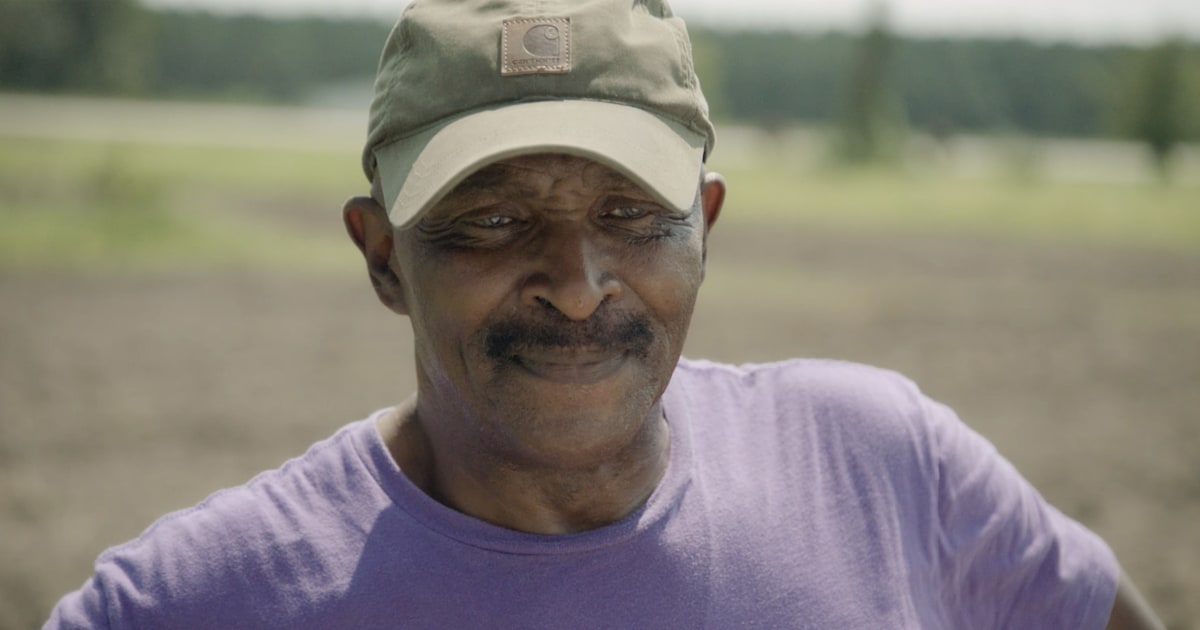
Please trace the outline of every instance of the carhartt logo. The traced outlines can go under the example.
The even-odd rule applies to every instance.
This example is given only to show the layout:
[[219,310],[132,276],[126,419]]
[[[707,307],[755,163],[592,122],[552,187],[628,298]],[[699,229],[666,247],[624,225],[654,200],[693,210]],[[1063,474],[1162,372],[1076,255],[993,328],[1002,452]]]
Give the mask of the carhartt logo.
[[566,73],[571,71],[570,46],[570,18],[514,18],[503,22],[500,75],[508,76],[548,73]]
[[540,24],[529,28],[522,40],[525,51],[531,55],[539,57],[555,57],[559,55],[559,30],[556,26],[549,24]]

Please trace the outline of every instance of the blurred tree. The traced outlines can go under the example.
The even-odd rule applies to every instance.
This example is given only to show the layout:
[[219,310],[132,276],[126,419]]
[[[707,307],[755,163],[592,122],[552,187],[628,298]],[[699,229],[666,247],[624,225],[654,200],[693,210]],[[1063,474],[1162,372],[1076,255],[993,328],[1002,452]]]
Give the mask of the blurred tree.
[[71,36],[65,19],[63,8],[59,3],[39,0],[8,0],[0,3],[0,76],[6,86],[24,89],[44,89],[60,84],[64,81],[63,58]]
[[866,32],[859,41],[853,65],[842,93],[838,119],[839,134],[836,148],[838,157],[848,162],[868,162],[882,157],[886,151],[885,135],[899,125],[897,97],[891,89],[888,80],[889,67],[894,51],[894,39],[888,24],[885,4],[877,4],[872,7]]
[[0,4],[0,85],[18,89],[52,91],[70,90],[115,93],[136,92],[142,88],[148,60],[144,10],[133,0],[3,0]]
[[726,67],[721,54],[720,45],[711,35],[711,31],[693,30],[691,37],[695,70],[703,88],[711,116],[718,119],[725,118],[728,114],[728,105],[725,100],[726,90]]
[[1128,134],[1144,142],[1149,150],[1155,166],[1161,175],[1166,176],[1169,172],[1170,161],[1175,148],[1187,138],[1189,119],[1199,114],[1194,103],[1189,103],[1190,87],[1185,70],[1184,44],[1176,38],[1162,42],[1140,53],[1140,59],[1133,65],[1127,82],[1126,129]]
[[151,79],[156,91],[163,94],[193,98],[228,98],[248,100],[297,101],[320,84],[373,75],[389,26],[372,20],[333,20],[310,17],[278,19],[249,15],[224,16],[192,11],[163,11],[154,13],[153,43],[155,62]]
[[720,90],[720,94],[709,96],[720,104],[723,117],[768,127],[787,122],[824,120],[830,117],[834,104],[829,96],[836,91],[839,68],[844,67],[851,48],[850,39],[843,35],[812,35],[786,31],[720,30],[695,29],[695,36],[703,40],[704,56],[697,58],[697,72],[705,72],[710,59],[716,60],[721,78],[717,85],[704,84],[707,96],[710,89]]
[[[853,160],[888,152],[908,123],[946,138],[956,132],[1002,131],[1033,135],[1090,136],[1118,131],[1136,135],[1128,111],[1117,126],[1104,114],[1112,112],[1114,86],[1122,86],[1126,102],[1147,93],[1152,75],[1144,63],[1122,81],[1122,65],[1133,49],[1120,46],[1049,45],[1013,40],[894,39],[882,11],[875,11],[866,32],[858,37],[837,33],[693,28],[694,59],[714,115],[722,120],[754,124],[772,130],[799,123],[837,122],[840,133],[838,149]],[[369,82],[390,25],[376,20],[285,19],[144,8],[135,0],[0,0],[0,89],[59,92],[66,91],[232,100],[300,101],[326,86]],[[1195,47],[1185,48],[1176,75],[1200,77],[1200,60]],[[1200,114],[1185,115],[1185,122],[1200,126]],[[1124,110],[1145,110],[1140,100],[1137,107],[1127,102]]]
[[904,40],[898,43],[893,82],[901,95],[909,125],[929,130],[998,130],[1038,135],[1077,136],[1097,135],[1109,131],[1106,120],[1111,86],[1118,82],[1125,49],[1117,46],[1048,45],[1014,40]]

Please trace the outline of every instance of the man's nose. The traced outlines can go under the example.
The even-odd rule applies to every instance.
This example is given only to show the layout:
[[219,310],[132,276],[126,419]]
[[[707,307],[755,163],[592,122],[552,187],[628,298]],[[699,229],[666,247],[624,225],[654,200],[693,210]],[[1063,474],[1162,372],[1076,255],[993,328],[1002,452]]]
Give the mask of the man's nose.
[[609,259],[599,246],[590,239],[585,228],[578,226],[564,226],[547,232],[541,248],[534,254],[537,258],[534,269],[521,288],[521,298],[524,303],[552,307],[570,319],[580,321],[588,319],[602,303],[618,299],[622,291],[620,283],[610,268]]

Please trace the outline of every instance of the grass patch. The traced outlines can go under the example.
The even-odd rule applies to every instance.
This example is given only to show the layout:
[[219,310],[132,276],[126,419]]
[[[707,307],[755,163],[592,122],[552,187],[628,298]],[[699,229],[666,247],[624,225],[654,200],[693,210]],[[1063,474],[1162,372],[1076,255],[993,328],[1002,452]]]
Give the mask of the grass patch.
[[822,168],[790,168],[778,165],[764,164],[724,172],[731,185],[725,215],[730,220],[757,222],[814,223],[838,227],[913,230],[928,232],[963,232],[996,236],[1191,251],[1200,246],[1200,188],[1194,184],[1081,183],[1032,177],[1017,178],[1001,173],[991,177],[947,177],[928,172],[893,169],[842,170]]
[[7,209],[0,214],[0,268],[62,268],[263,267],[283,267],[308,271],[340,271],[352,268],[351,248],[339,240],[319,238],[233,222],[217,217],[184,219],[172,217],[151,222],[137,221],[123,214],[92,210],[84,211],[72,206]]
[[[342,268],[352,258],[339,229],[310,229],[317,213],[334,213],[346,196],[367,190],[354,152],[92,141],[0,137],[0,266],[282,265],[313,269]],[[929,233],[958,233],[1187,251],[1200,247],[1200,214],[1194,204],[1200,193],[1194,178],[1173,184],[1075,183],[1038,176],[1036,169],[1018,176],[1002,170],[990,176],[947,176],[912,166],[848,171],[765,158],[724,171],[731,187],[723,221],[801,226],[817,224],[841,229],[914,230]],[[275,213],[255,212],[259,205],[274,207]]]
[[117,171],[130,179],[144,183],[152,182],[166,188],[216,189],[240,194],[325,195],[336,193],[339,197],[368,188],[355,154],[342,151],[307,151],[294,149],[172,145],[0,137],[0,193],[6,196],[15,190],[29,191],[34,187],[76,187],[105,171]]
[[[269,199],[277,205],[289,199],[310,198],[334,207],[349,193],[365,188],[352,156],[300,151],[13,139],[0,139],[0,265],[11,267],[58,267],[261,266],[282,265],[316,270],[347,268],[348,250],[339,233],[332,232],[326,237],[292,227],[285,218],[266,223],[248,212],[240,215],[229,207],[246,208],[248,199]],[[199,194],[212,206],[203,209],[190,201]]]

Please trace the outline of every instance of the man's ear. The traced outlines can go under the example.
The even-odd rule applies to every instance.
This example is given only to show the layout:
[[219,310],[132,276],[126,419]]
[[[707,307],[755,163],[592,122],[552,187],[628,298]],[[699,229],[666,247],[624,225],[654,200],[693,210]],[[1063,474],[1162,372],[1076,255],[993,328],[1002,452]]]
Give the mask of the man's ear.
[[343,219],[348,235],[364,256],[370,280],[381,302],[391,310],[399,314],[408,314],[403,287],[394,258],[394,229],[382,206],[372,197],[355,196],[346,201],[343,208]]
[[726,184],[723,176],[716,172],[706,172],[701,188],[701,201],[706,233],[711,229],[718,219],[726,194]]
[[725,179],[717,172],[707,172],[704,177],[701,187],[701,206],[704,222],[704,237],[702,253],[702,261],[706,266],[707,258],[707,246],[708,234],[719,217],[724,202],[726,191]]

